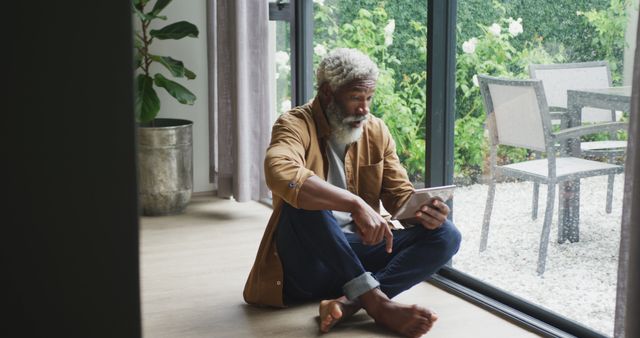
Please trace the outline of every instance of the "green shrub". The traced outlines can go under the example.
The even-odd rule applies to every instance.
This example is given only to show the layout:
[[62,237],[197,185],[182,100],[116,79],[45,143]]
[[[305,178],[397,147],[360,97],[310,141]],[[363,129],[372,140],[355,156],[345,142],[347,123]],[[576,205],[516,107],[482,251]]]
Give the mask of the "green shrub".
[[[358,9],[358,14],[351,22],[337,23],[335,10],[331,6],[315,4],[315,51],[326,51],[340,47],[356,48],[367,54],[378,66],[380,71],[372,108],[372,114],[383,119],[386,123],[396,143],[399,157],[406,169],[411,180],[415,182],[422,181],[425,163],[424,118],[426,103],[426,72],[423,68],[419,73],[401,74],[400,81],[396,81],[396,71],[394,67],[400,63],[398,59],[388,48],[393,45],[394,31],[394,22],[390,20],[383,6],[376,6],[370,10],[362,8]],[[417,36],[410,43],[422,45],[426,42],[426,27],[415,22],[412,29]],[[315,52],[314,63],[318,63],[322,56]],[[426,63],[426,51],[418,54]]]
[[456,177],[469,177],[472,181],[476,181],[483,171],[483,166],[487,149],[487,143],[484,134],[484,116],[474,116],[470,114],[455,120],[454,139],[455,139],[454,152],[454,172]]
[[595,29],[597,34],[590,40],[593,51],[597,51],[596,58],[607,60],[611,68],[612,80],[615,85],[620,85],[622,81],[622,66],[625,43],[624,35],[626,30],[628,16],[626,10],[629,6],[629,0],[610,0],[610,7],[600,10],[592,9],[586,12],[579,11],[575,14],[585,17],[587,22]]
[[[530,1],[465,0],[458,2],[457,35],[456,99],[455,110],[454,177],[470,177],[474,183],[482,172],[487,153],[487,142],[484,136],[484,111],[475,75],[479,74],[515,78],[528,78],[528,64],[533,63],[554,63],[606,59],[611,63],[614,83],[619,81],[624,44],[625,10],[629,0],[541,0],[532,5]],[[357,48],[368,54],[380,66],[380,75],[372,109],[373,114],[385,120],[396,142],[399,156],[413,182],[422,180],[425,168],[426,62],[427,28],[426,19],[426,3],[409,0],[386,1],[378,0],[326,0],[315,4],[314,61],[316,65],[327,50],[339,47]],[[498,151],[498,161],[503,164],[524,160],[532,156],[526,149],[502,146]]]

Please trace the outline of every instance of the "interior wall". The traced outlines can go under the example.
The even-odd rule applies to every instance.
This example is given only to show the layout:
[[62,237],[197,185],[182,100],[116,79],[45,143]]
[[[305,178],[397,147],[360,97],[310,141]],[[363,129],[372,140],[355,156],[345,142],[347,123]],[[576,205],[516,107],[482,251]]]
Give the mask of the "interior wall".
[[153,30],[174,22],[185,20],[197,26],[199,31],[199,38],[193,38],[186,37],[180,40],[154,40],[151,48],[152,52],[158,55],[167,56],[183,61],[186,67],[196,73],[196,78],[192,80],[174,79],[164,67],[159,65],[152,66],[152,72],[159,72],[171,79],[180,83],[194,93],[197,98],[193,106],[180,104],[163,89],[157,90],[161,103],[161,109],[158,117],[187,119],[194,122],[193,129],[194,183],[193,192],[213,191],[214,187],[209,181],[209,130],[207,60],[206,0],[191,0],[187,1],[174,1],[169,4],[162,13],[167,16],[167,21],[157,20],[151,25]]

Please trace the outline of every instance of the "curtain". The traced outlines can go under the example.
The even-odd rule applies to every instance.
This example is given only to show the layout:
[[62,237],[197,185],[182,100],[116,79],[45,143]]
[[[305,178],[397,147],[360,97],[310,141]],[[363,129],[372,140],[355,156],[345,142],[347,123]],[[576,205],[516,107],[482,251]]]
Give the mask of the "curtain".
[[268,190],[265,183],[263,165],[265,151],[269,141],[271,125],[269,110],[271,103],[268,85],[268,2],[263,0],[232,1],[220,0],[207,0],[208,32],[209,83],[210,93],[209,107],[210,117],[210,180],[217,188],[217,195],[226,198],[232,197],[238,201],[258,200],[268,196]]
[[[640,337],[640,282],[640,176],[636,175],[640,172],[640,48],[636,48],[635,53],[632,86],[631,107],[629,127],[629,137],[625,173],[621,236],[619,262],[614,337],[625,337],[629,338]],[[640,24],[636,38],[636,46],[640,46]]]

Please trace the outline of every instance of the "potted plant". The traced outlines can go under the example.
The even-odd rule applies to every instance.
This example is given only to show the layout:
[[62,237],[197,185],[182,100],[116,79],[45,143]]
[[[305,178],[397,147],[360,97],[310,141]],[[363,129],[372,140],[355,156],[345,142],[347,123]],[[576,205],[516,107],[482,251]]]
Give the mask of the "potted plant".
[[170,57],[153,54],[150,48],[154,40],[179,39],[190,37],[196,38],[199,33],[196,26],[186,21],[181,21],[169,24],[159,29],[150,29],[151,23],[156,20],[167,20],[166,16],[160,15],[163,10],[173,0],[157,0],[149,11],[147,7],[149,0],[133,0],[132,7],[138,28],[134,37],[136,73],[136,94],[135,109],[138,126],[138,158],[140,203],[144,215],[162,215],[179,213],[184,210],[191,197],[193,180],[192,120],[156,118],[160,110],[160,101],[155,88],[161,88],[182,104],[193,105],[196,99],[195,95],[185,87],[159,73],[152,74],[151,65],[155,63],[163,66],[175,78],[195,79],[196,75],[184,66],[183,62]]

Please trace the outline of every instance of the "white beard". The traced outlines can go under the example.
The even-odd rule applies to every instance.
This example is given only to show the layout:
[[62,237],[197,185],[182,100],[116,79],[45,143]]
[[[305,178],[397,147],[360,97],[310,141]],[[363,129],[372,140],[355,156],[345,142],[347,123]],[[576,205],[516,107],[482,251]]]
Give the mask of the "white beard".
[[351,127],[350,123],[358,121],[362,121],[366,120],[366,116],[353,116],[345,117],[344,113],[333,100],[327,106],[325,110],[325,114],[331,127],[331,139],[340,144],[350,144],[359,140],[363,132],[364,122],[357,128]]

